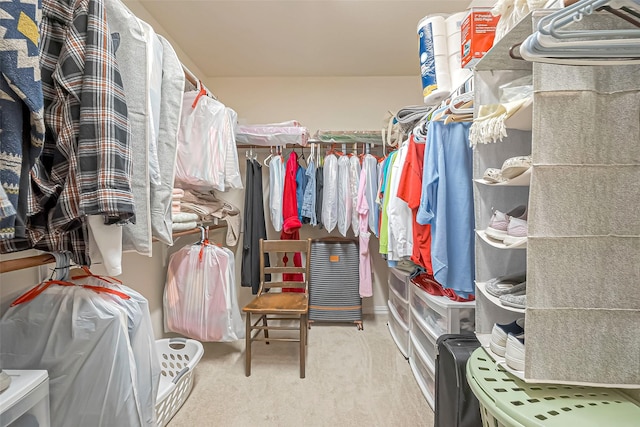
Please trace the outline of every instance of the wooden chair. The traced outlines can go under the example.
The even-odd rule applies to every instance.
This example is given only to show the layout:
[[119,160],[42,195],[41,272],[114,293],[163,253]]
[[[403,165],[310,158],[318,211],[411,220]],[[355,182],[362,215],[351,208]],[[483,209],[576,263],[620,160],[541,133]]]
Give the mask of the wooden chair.
[[[308,289],[310,266],[311,239],[303,240],[266,240],[260,239],[260,287],[257,295],[250,303],[243,307],[243,311],[246,315],[246,347],[245,352],[246,360],[245,371],[247,377],[251,375],[251,346],[253,341],[265,341],[267,345],[272,341],[300,342],[300,378],[305,378],[305,366],[308,322]],[[299,338],[275,338],[269,336],[269,330],[299,330]],[[303,273],[303,281],[299,282],[293,281],[273,280],[274,277],[279,278],[280,274]],[[278,265],[274,267],[265,267],[263,254],[274,254]],[[296,320],[297,326],[269,325],[268,320],[289,321]],[[295,267],[293,261],[293,254],[300,251],[304,261],[302,267]],[[279,292],[283,288],[302,288],[304,292]],[[282,258],[286,252],[288,261],[286,266],[282,265]],[[251,314],[260,315],[252,324]],[[271,280],[266,280],[266,275],[270,275]],[[259,338],[261,331],[265,337]]]

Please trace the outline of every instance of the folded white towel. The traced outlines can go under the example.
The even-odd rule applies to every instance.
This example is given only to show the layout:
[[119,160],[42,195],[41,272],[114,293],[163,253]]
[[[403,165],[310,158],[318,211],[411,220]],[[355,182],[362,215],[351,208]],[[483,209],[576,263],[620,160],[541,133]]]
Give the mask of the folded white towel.
[[172,231],[175,232],[181,231],[185,231],[197,228],[197,223],[195,222],[178,223],[174,222],[172,225]]
[[187,223],[199,221],[199,217],[196,213],[186,212],[179,212],[181,213],[177,213],[172,216],[172,221],[175,223]]

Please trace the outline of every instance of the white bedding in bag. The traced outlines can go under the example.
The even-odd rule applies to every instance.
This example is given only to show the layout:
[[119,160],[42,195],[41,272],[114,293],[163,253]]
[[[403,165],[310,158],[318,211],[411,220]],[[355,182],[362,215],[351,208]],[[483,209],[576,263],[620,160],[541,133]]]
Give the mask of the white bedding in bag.
[[141,426],[140,404],[137,398],[135,359],[129,342],[128,323],[124,310],[111,301],[112,297],[78,286],[64,286],[52,285],[34,299],[9,308],[0,320],[0,363],[4,369],[45,369],[49,374],[51,427],[81,426],[104,427],[123,426],[132,427]]

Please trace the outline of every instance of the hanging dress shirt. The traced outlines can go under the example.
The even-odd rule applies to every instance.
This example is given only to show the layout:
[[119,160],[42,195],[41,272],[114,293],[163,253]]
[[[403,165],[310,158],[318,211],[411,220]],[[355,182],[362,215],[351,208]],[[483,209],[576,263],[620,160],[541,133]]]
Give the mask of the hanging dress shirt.
[[388,220],[387,209],[389,201],[390,182],[391,182],[390,178],[391,174],[392,166],[397,156],[397,151],[393,151],[385,161],[383,170],[381,183],[380,187],[381,191],[380,196],[380,201],[382,205],[380,225],[380,242],[379,253],[386,255],[388,252],[389,237],[388,234]]
[[349,159],[350,163],[350,174],[349,178],[351,198],[352,198],[352,205],[351,226],[355,236],[357,237],[359,234],[359,217],[357,209],[358,197],[358,193],[361,169],[359,156],[355,155],[351,155]]
[[160,125],[158,137],[158,155],[161,181],[159,185],[151,183],[150,206],[151,214],[152,236],[167,245],[173,245],[171,208],[177,143],[182,104],[182,96],[184,89],[185,76],[181,64],[175,51],[169,42],[161,36],[158,37],[163,46],[162,79],[161,96],[162,102],[160,112]]
[[431,226],[428,224],[421,225],[416,221],[416,217],[420,202],[422,187],[423,166],[425,146],[425,141],[418,143],[415,136],[411,135],[409,143],[407,157],[400,181],[398,192],[398,197],[405,201],[412,211],[413,247],[413,251],[411,257],[411,261],[425,269],[429,275],[433,275],[433,271],[431,259]]
[[322,222],[327,231],[330,232],[336,227],[338,220],[338,158],[333,154],[325,156],[323,171],[323,187],[322,210]]
[[316,171],[314,159],[309,160],[306,170],[307,183],[303,197],[302,214],[303,219],[304,219],[313,226],[317,226],[316,209]]
[[114,276],[122,273],[121,261],[123,249],[134,250],[143,255],[151,256],[152,241],[150,221],[150,144],[154,136],[155,127],[151,100],[152,84],[157,82],[157,77],[152,71],[151,63],[156,46],[150,45],[150,37],[155,35],[150,27],[138,18],[119,0],[105,2],[110,32],[118,36],[117,60],[126,95],[131,136],[130,144],[133,160],[132,181],[131,185],[135,204],[136,222],[127,224],[123,227],[105,225],[99,215],[87,217],[89,255],[93,262],[100,262],[104,264],[108,274]]
[[387,208],[388,218],[389,236],[388,261],[398,261],[405,257],[410,257],[413,250],[413,240],[412,217],[411,211],[406,202],[398,197],[398,193],[400,180],[406,161],[408,150],[408,141],[405,141],[398,150],[397,158],[392,168],[389,198],[389,203]]
[[466,298],[474,294],[474,225],[472,179],[472,150],[468,141],[470,123],[452,123],[447,125],[438,121],[433,121],[428,124],[427,143],[424,160],[423,187],[421,201],[416,220],[421,224],[431,223],[432,241],[431,255],[435,279],[445,288],[451,289],[462,298]]
[[70,5],[62,1],[43,1],[43,17],[41,25],[41,68],[47,130],[43,152],[31,171],[32,189],[29,205],[29,239],[37,249],[57,252],[69,250],[76,264],[90,264],[87,254],[84,218],[91,215],[101,216],[105,225],[135,222],[134,198],[131,189],[132,159],[125,92],[115,56],[115,44],[106,22],[105,1],[91,0]]
[[272,224],[275,231],[280,232],[282,229],[283,219],[282,210],[283,202],[284,180],[285,168],[282,160],[282,156],[278,155],[273,157],[269,164],[269,178],[270,182],[269,201],[269,210]]
[[350,179],[350,161],[348,156],[343,155],[338,159],[337,206],[337,221],[338,229],[342,236],[346,236],[348,230],[351,225],[352,217],[352,203]]
[[372,154],[366,154],[363,160],[363,169],[367,172],[364,176],[366,180],[365,196],[369,210],[368,221],[369,229],[374,235],[378,236],[379,209],[376,203],[376,198],[378,191],[378,161]]

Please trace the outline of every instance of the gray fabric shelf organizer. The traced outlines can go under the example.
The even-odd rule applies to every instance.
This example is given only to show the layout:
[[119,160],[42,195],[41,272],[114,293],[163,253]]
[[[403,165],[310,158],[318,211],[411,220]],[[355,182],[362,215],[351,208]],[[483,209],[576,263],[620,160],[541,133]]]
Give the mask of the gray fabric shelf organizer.
[[325,238],[312,241],[310,267],[309,298],[309,320],[321,322],[353,322],[360,323],[362,319],[362,300],[359,293],[359,249],[357,241],[346,239]]
[[531,381],[632,387],[640,384],[640,213],[640,66],[567,66],[548,64],[534,64],[534,122],[532,149],[533,169],[529,199],[527,266],[526,356],[525,378]]

